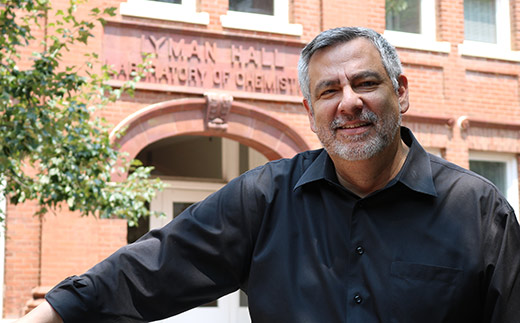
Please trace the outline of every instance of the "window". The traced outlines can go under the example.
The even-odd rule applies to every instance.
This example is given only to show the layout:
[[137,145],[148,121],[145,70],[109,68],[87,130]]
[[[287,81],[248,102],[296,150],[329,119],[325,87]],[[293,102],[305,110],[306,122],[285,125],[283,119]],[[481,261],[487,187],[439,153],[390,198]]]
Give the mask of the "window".
[[459,45],[459,50],[462,55],[516,61],[520,61],[520,52],[511,51],[511,33],[509,0],[464,0],[464,29],[465,39],[463,44]]
[[440,42],[436,41],[436,13],[435,0],[386,0],[386,29],[384,35],[393,45],[397,47],[449,53],[451,45],[447,42]]
[[421,0],[386,0],[386,29],[389,30],[421,34]]
[[470,160],[470,169],[475,172],[485,177],[494,183],[499,189],[503,194],[506,194],[506,166],[507,166],[505,162],[497,161]]
[[303,28],[301,24],[293,24],[289,23],[289,0],[229,0],[229,6],[226,15],[221,15],[221,20],[222,26],[228,28],[248,30],[299,36],[303,34]]
[[131,16],[147,18],[190,23],[208,25],[209,23],[209,14],[205,12],[197,12],[196,10],[197,0],[128,0],[120,4],[120,13],[124,16]]
[[470,152],[469,169],[483,176],[493,182],[509,201],[518,217],[519,215],[519,202],[518,179],[518,173],[516,159],[515,155],[511,154],[500,154],[480,152]]
[[464,3],[464,22],[465,40],[476,41],[491,43],[497,43],[497,39],[496,2],[495,0],[466,0]]
[[229,10],[241,12],[245,12],[252,13],[268,15],[274,15],[274,9],[273,0],[229,0]]

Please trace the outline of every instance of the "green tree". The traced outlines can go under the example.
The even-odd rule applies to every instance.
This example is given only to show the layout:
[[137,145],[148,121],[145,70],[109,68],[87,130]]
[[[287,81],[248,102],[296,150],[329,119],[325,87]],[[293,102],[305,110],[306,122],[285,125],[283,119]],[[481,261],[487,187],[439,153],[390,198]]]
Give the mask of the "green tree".
[[[149,179],[151,168],[141,167],[137,161],[128,161],[123,154],[114,147],[109,137],[110,126],[99,115],[99,110],[118,99],[123,91],[132,92],[133,85],[147,70],[146,58],[133,80],[121,89],[113,89],[105,84],[111,72],[109,67],[100,64],[96,53],[87,54],[83,66],[71,66],[63,63],[63,56],[67,54],[72,46],[82,45],[86,46],[96,25],[105,23],[103,17],[114,15],[115,8],[90,10],[88,20],[78,20],[75,13],[81,3],[77,0],[70,0],[67,10],[52,10],[49,0],[0,0],[0,25],[2,36],[0,40],[0,178],[4,195],[14,204],[34,199],[40,205],[38,215],[64,207],[82,214],[103,217],[119,217],[128,219],[130,225],[135,225],[140,217],[150,215],[147,205],[158,189],[162,189],[163,184],[157,179]],[[119,182],[112,181],[115,172],[130,173],[126,180]],[[29,47],[38,48],[29,59],[29,64],[22,65],[28,58],[23,55]],[[0,214],[0,221],[4,220],[5,214]],[[48,24],[48,17],[52,17],[52,22]],[[38,40],[35,35],[44,34]]]

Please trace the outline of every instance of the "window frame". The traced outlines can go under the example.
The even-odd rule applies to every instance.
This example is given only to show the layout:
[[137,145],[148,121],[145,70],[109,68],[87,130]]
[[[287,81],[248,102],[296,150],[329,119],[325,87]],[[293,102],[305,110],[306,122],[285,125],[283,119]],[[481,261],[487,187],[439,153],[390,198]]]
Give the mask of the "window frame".
[[120,4],[120,14],[123,16],[128,16],[155,19],[205,25],[209,25],[209,14],[206,12],[197,12],[197,0],[181,0],[181,4],[168,3],[164,2],[147,0],[128,0]]
[[421,12],[420,16],[421,28],[421,33],[413,33],[391,30],[385,30],[384,33],[385,38],[396,47],[445,53],[449,53],[451,49],[451,44],[448,42],[441,42],[436,40],[437,34],[437,24],[436,5],[435,0],[421,0]]
[[511,61],[520,61],[520,51],[513,51],[511,45],[511,33],[510,0],[495,0],[496,8],[496,22],[497,42],[496,44],[483,42],[466,40],[461,44],[459,44],[459,52],[461,56],[467,56],[487,58]]
[[508,201],[514,209],[516,215],[520,220],[519,207],[519,186],[518,177],[519,175],[516,155],[512,153],[499,153],[495,152],[473,151],[469,151],[469,160],[477,161],[498,162],[502,162],[506,164],[506,191],[504,194]]
[[226,14],[220,16],[221,25],[226,28],[265,32],[272,33],[299,36],[303,35],[303,26],[300,24],[295,24],[289,23],[289,0],[273,0],[274,10],[274,15],[268,15],[228,10]]

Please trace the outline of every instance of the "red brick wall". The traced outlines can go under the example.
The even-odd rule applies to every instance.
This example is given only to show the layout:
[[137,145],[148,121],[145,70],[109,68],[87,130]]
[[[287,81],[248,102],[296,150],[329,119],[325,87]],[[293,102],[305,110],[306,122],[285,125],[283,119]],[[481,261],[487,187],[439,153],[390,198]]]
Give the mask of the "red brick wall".
[[41,259],[41,271],[40,286],[52,286],[59,282],[65,277],[84,272],[98,262],[105,258],[118,248],[126,243],[126,221],[118,220],[96,219],[92,217],[83,218],[69,212],[63,212],[56,215],[47,215],[43,221]]
[[5,281],[4,296],[4,317],[17,317],[21,315],[25,304],[29,299],[31,289],[39,285],[40,269],[40,244],[41,230],[40,219],[33,215],[37,210],[36,206],[30,203],[16,206],[8,205],[7,208],[6,229],[5,246],[5,268],[4,277]]

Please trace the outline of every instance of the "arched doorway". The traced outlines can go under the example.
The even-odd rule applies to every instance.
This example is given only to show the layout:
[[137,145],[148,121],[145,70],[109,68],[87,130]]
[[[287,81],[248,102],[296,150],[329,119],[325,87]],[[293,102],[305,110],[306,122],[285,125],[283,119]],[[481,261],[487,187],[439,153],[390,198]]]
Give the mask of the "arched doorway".
[[165,213],[166,217],[155,219],[142,218],[138,227],[130,227],[128,233],[128,242],[130,243],[136,240],[150,229],[163,226],[188,206],[203,199],[223,186],[232,179],[248,170],[266,163],[268,159],[257,151],[233,140],[221,137],[186,135],[164,138],[146,147],[135,157],[146,166],[153,166],[152,176],[160,178],[167,186],[163,192],[159,192],[151,206],[153,210]]
[[[152,105],[142,109],[132,114],[119,123],[115,128],[112,134],[113,141],[120,145],[120,149],[129,153],[129,158],[134,158],[147,146],[162,139],[179,135],[197,135],[223,137],[237,141],[256,150],[270,160],[292,157],[297,153],[311,148],[307,142],[287,123],[261,109],[248,104],[232,101],[225,117],[225,127],[217,128],[211,126],[211,122],[207,120],[209,101],[202,98],[198,99],[182,99],[167,101]],[[126,129],[125,134],[120,138],[116,139],[114,134],[121,129]]]

